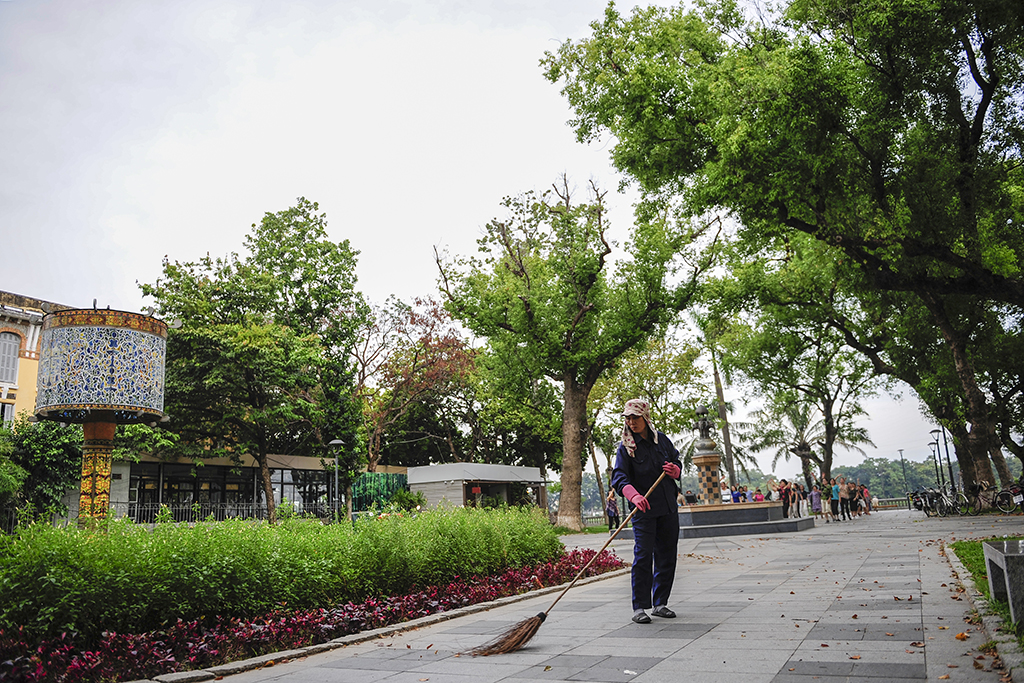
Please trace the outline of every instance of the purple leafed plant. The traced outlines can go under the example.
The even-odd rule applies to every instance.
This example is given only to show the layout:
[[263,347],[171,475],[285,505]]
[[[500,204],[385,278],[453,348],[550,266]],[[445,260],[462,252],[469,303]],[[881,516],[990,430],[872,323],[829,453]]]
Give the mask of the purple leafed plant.
[[[314,610],[289,610],[283,605],[275,613],[251,620],[220,617],[170,623],[164,629],[141,634],[105,633],[97,645],[85,649],[76,644],[73,633],[35,644],[26,642],[21,631],[0,632],[0,683],[82,683],[150,678],[168,673],[205,668],[249,657],[327,642],[335,638],[473,604],[527,592],[541,586],[559,585],[573,578],[596,553],[592,550],[575,550],[564,554],[559,560],[532,567],[508,570],[498,575],[458,578],[445,586],[432,586],[400,596],[386,596]],[[586,572],[592,577],[624,566],[616,555],[604,551]]]

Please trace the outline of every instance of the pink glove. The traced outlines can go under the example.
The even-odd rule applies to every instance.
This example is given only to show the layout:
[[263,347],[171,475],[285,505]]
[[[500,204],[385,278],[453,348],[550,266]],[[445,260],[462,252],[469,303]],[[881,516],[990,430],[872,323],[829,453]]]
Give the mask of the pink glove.
[[642,512],[647,512],[650,508],[650,502],[631,485],[628,484],[623,487],[623,494],[636,508]]
[[674,479],[679,479],[681,472],[681,470],[679,466],[672,462],[665,462],[662,467],[663,471],[667,473],[670,478]]

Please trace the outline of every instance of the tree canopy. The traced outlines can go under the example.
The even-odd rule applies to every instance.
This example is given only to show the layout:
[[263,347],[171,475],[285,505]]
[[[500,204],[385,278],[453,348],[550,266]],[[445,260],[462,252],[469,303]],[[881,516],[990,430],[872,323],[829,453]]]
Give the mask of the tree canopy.
[[591,184],[589,201],[576,203],[565,178],[549,192],[522,194],[502,202],[508,216],[491,221],[479,243],[480,257],[462,257],[450,262],[438,255],[443,292],[454,315],[491,345],[503,357],[520,357],[537,378],[545,376],[562,386],[562,448],[560,525],[575,529],[582,528],[579,496],[584,446],[590,433],[586,402],[595,383],[604,372],[615,366],[626,351],[660,331],[692,298],[697,290],[696,275],[707,266],[701,261],[681,284],[671,281],[673,259],[698,236],[690,231],[673,232],[672,224],[662,218],[636,223],[627,246],[629,259],[614,265],[609,259],[614,249],[608,238],[604,194]]
[[718,212],[736,219],[739,238],[753,251],[805,235],[819,242],[848,273],[852,293],[869,299],[879,292],[907,296],[923,311],[950,360],[963,410],[944,421],[972,454],[968,469],[1001,459],[991,408],[979,379],[971,328],[962,311],[985,306],[1005,320],[1004,333],[1015,337],[1024,300],[1024,167],[1021,162],[1024,139],[1024,15],[1017,0],[957,0],[938,4],[815,0],[797,0],[749,19],[733,0],[703,3],[697,8],[638,8],[625,17],[610,4],[588,38],[566,42],[543,59],[546,77],[559,84],[575,115],[571,122],[581,142],[612,135],[612,161],[651,198],[674,196],[695,216]]
[[[163,275],[156,283],[142,285],[143,294],[155,298],[161,316],[179,320],[182,325],[169,333],[165,406],[172,419],[169,428],[182,435],[181,448],[194,457],[221,455],[237,458],[249,453],[259,465],[270,520],[276,519],[267,455],[271,453],[313,452],[329,458],[328,443],[337,439],[352,445],[338,451],[342,459],[354,457],[358,415],[352,397],[353,380],[349,357],[364,305],[354,288],[356,255],[346,241],[335,243],[327,239],[326,220],[316,204],[300,198],[296,206],[275,214],[268,213],[247,238],[248,256],[205,257],[195,262],[164,261]],[[355,464],[350,462],[343,469],[348,477]]]

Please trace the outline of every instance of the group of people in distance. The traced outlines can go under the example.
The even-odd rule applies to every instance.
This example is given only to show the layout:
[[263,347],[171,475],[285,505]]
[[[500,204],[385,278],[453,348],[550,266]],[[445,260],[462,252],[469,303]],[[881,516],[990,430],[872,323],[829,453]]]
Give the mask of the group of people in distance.
[[808,495],[802,484],[791,483],[784,479],[777,482],[769,478],[766,487],[766,493],[762,493],[760,487],[751,492],[747,486],[734,486],[730,487],[723,481],[721,485],[721,495],[723,503],[761,502],[768,501],[781,501],[783,505],[783,518],[805,516]]
[[783,518],[793,518],[807,516],[824,517],[825,522],[847,520],[863,515],[871,515],[872,499],[867,486],[847,480],[843,477],[827,479],[823,477],[808,492],[802,484],[788,482],[785,478],[777,483],[770,479],[767,484],[767,495],[762,493],[760,487],[751,492],[746,486],[729,486],[724,482],[720,483],[722,503],[781,501],[783,505]]
[[877,499],[873,499],[866,485],[848,481],[843,477],[826,479],[823,475],[819,484],[815,484],[810,494],[811,510],[815,517],[823,515],[827,524],[831,520],[838,521],[849,520],[862,515],[870,515],[873,505],[877,503]]

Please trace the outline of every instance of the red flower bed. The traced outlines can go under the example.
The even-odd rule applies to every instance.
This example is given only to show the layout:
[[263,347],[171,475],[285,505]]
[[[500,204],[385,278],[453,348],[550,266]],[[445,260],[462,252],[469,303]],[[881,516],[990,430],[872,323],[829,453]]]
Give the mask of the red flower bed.
[[[314,645],[347,635],[465,606],[527,592],[538,587],[557,585],[570,580],[595,554],[593,550],[574,550],[562,556],[558,561],[534,567],[509,570],[499,575],[458,579],[443,587],[432,587],[402,596],[374,598],[359,604],[349,603],[331,608],[306,611],[281,610],[257,620],[218,618],[187,622],[179,620],[162,630],[141,634],[105,633],[101,641],[90,647],[79,645],[71,634],[33,645],[25,642],[19,632],[0,632],[0,681],[14,683],[79,683],[150,678],[172,672],[205,668],[253,656]],[[624,566],[616,556],[604,551],[587,571],[587,576],[595,576]]]

